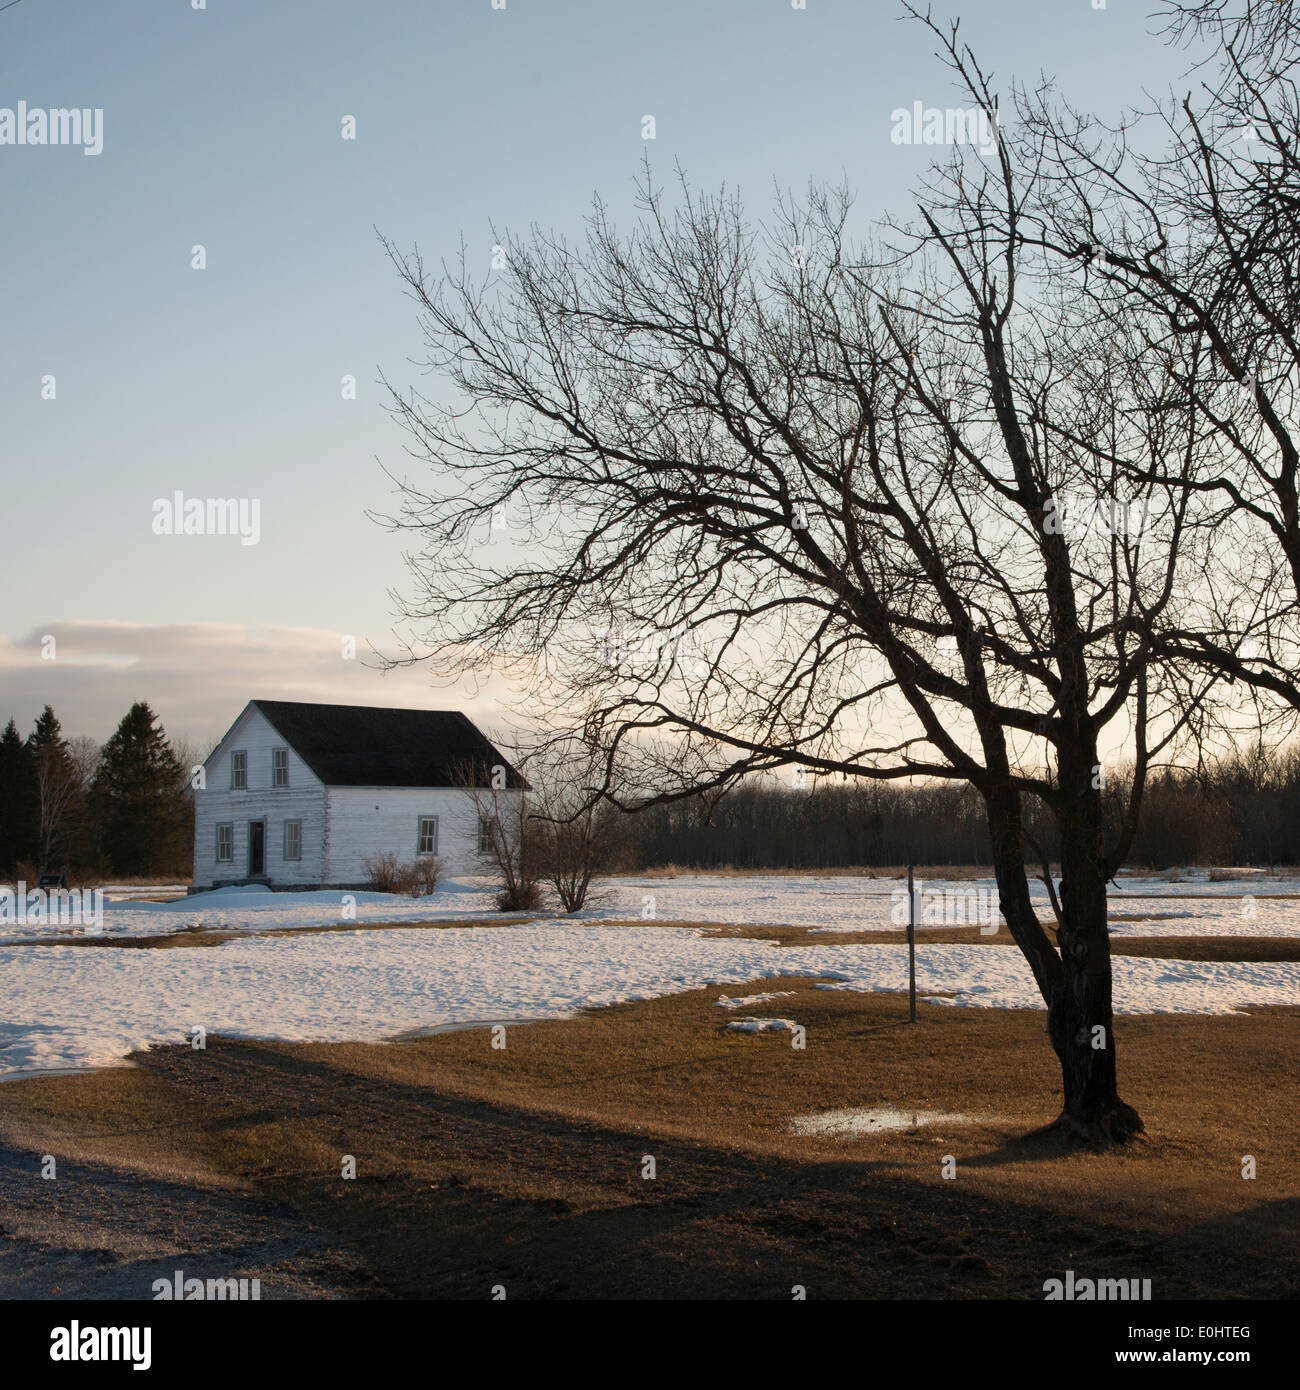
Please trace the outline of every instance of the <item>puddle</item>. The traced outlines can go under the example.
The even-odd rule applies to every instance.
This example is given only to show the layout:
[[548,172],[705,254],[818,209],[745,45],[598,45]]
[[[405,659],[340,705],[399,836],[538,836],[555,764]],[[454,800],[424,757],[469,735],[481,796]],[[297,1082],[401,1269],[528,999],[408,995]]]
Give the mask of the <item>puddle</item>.
[[967,1124],[979,1122],[979,1117],[953,1112],[883,1107],[863,1107],[837,1110],[796,1117],[789,1126],[794,1134],[816,1137],[852,1137],[857,1135],[886,1132],[907,1132],[941,1124]]

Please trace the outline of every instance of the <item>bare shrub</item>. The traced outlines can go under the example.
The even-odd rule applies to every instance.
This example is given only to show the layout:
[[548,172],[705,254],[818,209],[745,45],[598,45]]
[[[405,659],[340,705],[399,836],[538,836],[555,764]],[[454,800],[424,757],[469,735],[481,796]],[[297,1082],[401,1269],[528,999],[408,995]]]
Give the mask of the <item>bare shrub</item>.
[[444,873],[445,866],[442,860],[435,856],[422,856],[414,861],[407,870],[409,877],[409,892],[415,897],[431,895],[435,892]]
[[[516,770],[515,785],[497,784],[498,773],[507,772],[507,764],[494,769],[470,764],[461,769],[456,784],[468,791],[479,836],[481,858],[497,885],[495,896],[499,911],[533,911],[542,904],[541,885],[544,872],[541,837],[530,803],[530,785]],[[523,764],[516,752],[516,768]]]
[[417,897],[432,894],[443,876],[444,862],[435,856],[422,856],[410,863],[402,863],[394,852],[386,851],[370,855],[363,861],[367,876],[367,886],[376,891]]
[[410,868],[402,865],[395,853],[388,851],[369,855],[363,862],[367,877],[367,885],[375,891],[391,893],[406,893],[410,891]]
[[533,911],[541,906],[542,896],[539,882],[535,880],[522,879],[498,890],[495,900],[499,911]]

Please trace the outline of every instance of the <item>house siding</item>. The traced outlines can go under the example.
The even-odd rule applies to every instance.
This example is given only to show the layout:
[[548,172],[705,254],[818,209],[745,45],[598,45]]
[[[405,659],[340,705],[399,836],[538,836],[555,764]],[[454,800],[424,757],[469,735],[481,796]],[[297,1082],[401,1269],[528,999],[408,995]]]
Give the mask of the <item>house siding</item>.
[[326,788],[325,812],[328,834],[325,862],[326,882],[339,885],[363,883],[367,877],[365,859],[380,852],[393,852],[403,864],[417,859],[417,837],[420,816],[438,816],[437,857],[442,861],[446,872],[453,875],[483,872],[486,862],[478,855],[478,808],[471,793],[458,788]]
[[[248,879],[248,823],[264,819],[266,825],[264,877],[277,886],[318,886],[323,880],[326,801],[326,789],[291,747],[288,752],[289,786],[273,787],[272,750],[287,747],[284,739],[255,708],[249,706],[204,764],[206,787],[194,792],[195,828],[193,887],[199,889]],[[284,860],[284,823],[290,820],[301,821],[301,860]],[[217,825],[224,823],[233,825],[233,862],[220,864],[216,858]],[[231,789],[231,752],[247,753],[247,789]]]

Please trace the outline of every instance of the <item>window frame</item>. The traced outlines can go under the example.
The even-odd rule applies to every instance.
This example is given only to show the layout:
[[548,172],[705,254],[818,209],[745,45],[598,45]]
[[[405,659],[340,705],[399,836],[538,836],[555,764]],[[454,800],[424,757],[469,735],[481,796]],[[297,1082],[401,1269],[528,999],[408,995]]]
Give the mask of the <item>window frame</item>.
[[[230,759],[230,772],[231,776],[230,785],[231,790],[249,790],[248,769],[248,759],[247,750],[231,750]],[[243,781],[236,781],[236,769],[238,765]]]
[[[300,862],[303,856],[302,823],[301,819],[289,819],[284,821],[282,855],[284,862]],[[290,853],[290,828],[296,829],[296,853]]]
[[[215,825],[215,863],[222,864],[234,864],[234,822],[220,822]],[[222,831],[228,832],[229,853],[223,857],[222,850]]]
[[480,816],[478,832],[478,855],[489,855],[495,852],[493,829],[496,823],[494,818]]
[[[272,774],[271,783],[273,789],[288,788],[290,784],[289,751],[288,746],[272,747]],[[279,773],[283,771],[283,781],[279,780]],[[278,760],[283,756],[283,763],[282,768]]]
[[[417,841],[416,856],[436,856],[438,847],[439,817],[435,814],[422,815],[417,818]],[[431,847],[427,849],[423,848],[424,836],[424,828],[427,822],[432,824]]]

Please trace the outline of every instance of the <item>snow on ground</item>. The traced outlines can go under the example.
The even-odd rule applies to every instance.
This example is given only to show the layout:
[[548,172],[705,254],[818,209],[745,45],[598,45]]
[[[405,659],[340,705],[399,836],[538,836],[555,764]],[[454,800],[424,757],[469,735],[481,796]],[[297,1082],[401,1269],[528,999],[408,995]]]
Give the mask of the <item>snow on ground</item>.
[[[650,925],[621,927],[550,920],[429,931],[339,932],[236,939],[208,949],[146,950],[24,945],[0,949],[0,1076],[119,1063],[128,1052],[155,1044],[183,1042],[196,1025],[212,1035],[306,1041],[376,1040],[452,1022],[566,1017],[585,1007],[673,994],[711,984],[731,985],[768,977],[820,975],[838,981],[832,988],[874,991],[906,988],[906,946],[822,943],[790,948],[755,939],[706,937],[701,931]],[[1117,957],[1114,961],[1116,1012],[1228,1013],[1249,1004],[1300,1005],[1300,963],[1188,962]],[[916,953],[919,991],[954,993],[954,1006],[1041,1008],[1027,965],[1014,947],[922,944]]]
[[114,900],[138,898],[184,897],[188,891],[188,884],[147,885],[148,886],[105,883],[98,885],[107,899]]
[[[160,902],[110,898],[104,903],[103,930],[97,934],[106,937],[136,937],[166,935],[190,929],[249,931],[393,921],[439,921],[471,916],[501,918],[493,907],[488,880],[465,879],[444,882],[433,896],[417,898],[379,892],[323,890],[296,892],[276,892],[253,886],[231,887]],[[38,923],[10,921],[0,914],[0,943],[37,938],[52,939],[85,933]]]
[[795,991],[776,991],[774,992],[762,993],[733,998],[723,994],[715,1002],[716,1006],[731,1010],[747,1007],[785,997],[789,997]]
[[[904,880],[818,875],[689,875],[668,878],[637,876],[613,878],[601,887],[602,901],[575,916],[587,922],[629,918],[741,925],[797,925],[828,933],[902,928],[907,909]],[[274,892],[254,887],[227,888],[162,902],[110,899],[104,906],[104,936],[127,937],[161,935],[193,928],[254,931],[386,921],[503,920],[493,907],[490,880],[470,877],[446,881],[426,899],[367,892]],[[1245,872],[1230,880],[1211,882],[1206,870],[1184,870],[1160,877],[1122,877],[1111,893],[1111,920],[1116,936],[1223,935],[1300,937],[1300,878]],[[991,878],[959,881],[935,880],[920,883],[922,912],[932,907],[935,925],[975,920],[997,926],[996,887]],[[0,915],[0,943],[33,938],[55,939],[70,932],[41,924],[7,921]],[[1040,912],[1050,920],[1051,911],[1044,885],[1035,882],[1030,889]]]
[[[1112,958],[1115,1014],[1162,1013],[1228,1014],[1248,1005],[1300,1003],[1300,962],[1201,962],[1116,956]],[[1012,1008],[1044,1008],[1030,971],[1021,953],[1012,947],[994,950],[978,945],[917,945],[917,994],[931,996],[930,1002],[949,1005]],[[853,950],[893,952],[893,960],[906,969],[906,946],[844,947],[846,957],[838,972],[844,981],[822,988],[873,991],[897,988],[895,972],[885,977],[880,960],[867,957],[861,970]]]
[[[699,874],[666,879],[648,876],[613,880],[609,886],[626,915],[639,916],[648,908],[656,920],[744,925],[803,926],[826,933],[905,929],[907,904],[905,879],[807,875],[757,875],[735,876]],[[1118,936],[1221,935],[1300,937],[1300,879],[1250,876],[1211,884],[1205,871],[1187,870],[1178,882],[1159,878],[1120,878],[1110,897],[1112,927]],[[999,925],[995,880],[989,879],[918,881],[922,911],[932,907],[935,926],[977,921],[981,925]],[[1040,913],[1050,922],[1052,911],[1045,886],[1033,882],[1030,893]],[[600,915],[618,916],[613,902]]]
[[894,1131],[908,1131],[928,1126],[975,1123],[975,1117],[961,1113],[924,1110],[902,1110],[885,1107],[871,1108],[851,1108],[820,1112],[794,1118],[790,1126],[791,1132],[805,1136],[847,1138],[861,1134]]

